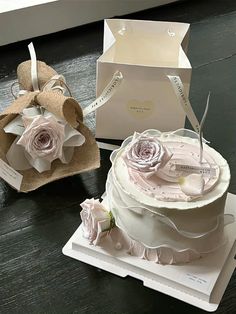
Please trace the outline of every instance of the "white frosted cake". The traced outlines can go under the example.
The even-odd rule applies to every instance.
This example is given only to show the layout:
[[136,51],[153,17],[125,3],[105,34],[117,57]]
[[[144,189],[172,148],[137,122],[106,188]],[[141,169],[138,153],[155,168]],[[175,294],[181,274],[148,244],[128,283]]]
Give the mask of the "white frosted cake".
[[112,166],[109,172],[106,185],[106,190],[102,204],[95,200],[86,200],[82,205],[83,209],[81,213],[85,237],[89,238],[90,243],[102,246],[103,236],[109,236],[117,249],[122,250],[127,254],[137,256],[157,263],[168,264],[185,263],[213,252],[225,243],[224,226],[232,221],[232,217],[224,214],[225,201],[230,180],[230,172],[227,161],[216,151],[205,143],[201,152],[198,136],[193,132],[187,130],[187,137],[178,132],[162,133],[156,130],[147,130],[141,134],[137,133],[125,140],[120,149],[113,152],[111,156]]

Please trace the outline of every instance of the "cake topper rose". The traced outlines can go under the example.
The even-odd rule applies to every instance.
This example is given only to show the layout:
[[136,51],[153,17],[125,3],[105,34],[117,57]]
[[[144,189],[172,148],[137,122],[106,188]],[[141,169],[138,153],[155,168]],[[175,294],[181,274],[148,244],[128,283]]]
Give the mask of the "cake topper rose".
[[131,142],[127,147],[123,156],[128,166],[136,170],[144,173],[147,178],[157,173],[158,169],[164,167],[167,162],[171,159],[172,153],[165,147],[160,142],[157,137],[146,135],[148,134],[141,134],[135,133]]

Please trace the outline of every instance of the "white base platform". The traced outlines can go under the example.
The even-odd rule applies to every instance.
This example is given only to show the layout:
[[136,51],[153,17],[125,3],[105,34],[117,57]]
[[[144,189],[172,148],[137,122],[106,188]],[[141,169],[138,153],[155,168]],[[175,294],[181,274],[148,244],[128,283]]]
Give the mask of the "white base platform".
[[[97,247],[89,244],[87,239],[83,238],[81,226],[75,232],[63,249],[63,254],[84,262],[122,277],[130,276],[142,280],[144,286],[151,288],[208,311],[216,311],[224,292],[236,266],[236,260],[234,259],[236,252],[236,222],[225,227],[228,237],[228,243],[214,253],[191,263],[182,265],[160,265],[126,254],[124,251],[115,249],[109,238],[104,238],[103,247]],[[236,195],[228,194],[226,206],[226,213],[232,213],[236,216]]]

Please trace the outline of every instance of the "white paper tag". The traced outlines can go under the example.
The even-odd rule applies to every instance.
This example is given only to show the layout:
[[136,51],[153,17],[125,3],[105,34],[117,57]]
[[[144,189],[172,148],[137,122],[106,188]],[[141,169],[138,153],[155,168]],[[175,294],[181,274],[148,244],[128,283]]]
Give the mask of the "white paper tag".
[[0,160],[0,177],[12,186],[18,190],[20,190],[21,185],[23,177],[22,175],[11,167],[1,159]]
[[83,110],[83,115],[85,116],[94,111],[106,103],[114,94],[117,90],[117,89],[120,85],[123,79],[122,73],[118,71],[116,71],[112,79],[104,89],[100,96],[93,102]]
[[189,100],[185,93],[183,84],[179,76],[169,76],[168,74],[167,78],[168,77],[171,83],[177,97],[190,122],[194,130],[198,133],[199,133],[200,127],[199,123],[193,110]]
[[175,164],[175,170],[178,171],[182,171],[188,173],[193,173],[205,175],[205,176],[216,177],[216,170],[215,168],[203,167],[198,166],[194,166],[179,164]]

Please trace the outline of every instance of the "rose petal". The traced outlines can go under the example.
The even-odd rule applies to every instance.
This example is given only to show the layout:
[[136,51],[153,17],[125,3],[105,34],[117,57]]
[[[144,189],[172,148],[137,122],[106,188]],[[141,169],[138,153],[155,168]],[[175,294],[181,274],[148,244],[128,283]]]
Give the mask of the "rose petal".
[[37,116],[22,116],[22,119],[25,129],[31,125],[34,120]]
[[180,187],[183,193],[190,196],[198,196],[203,194],[205,182],[202,175],[200,174],[191,174],[185,177],[181,177],[179,181]]
[[162,167],[164,167],[171,158],[172,158],[173,154],[169,148],[165,146],[164,148],[165,150],[165,158],[163,158],[162,163]]
[[103,238],[108,234],[110,225],[110,221],[106,220],[102,221],[98,221],[97,226],[97,233],[96,237],[93,242],[94,245],[98,245],[100,242],[102,238]]
[[25,156],[29,163],[30,163],[31,167],[35,168],[39,173],[41,173],[45,171],[47,171],[51,169],[51,162],[48,161],[41,158],[37,158],[35,159],[30,156],[25,150],[24,152]]

